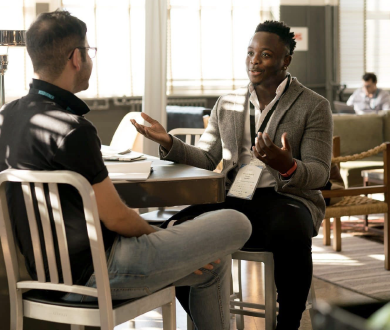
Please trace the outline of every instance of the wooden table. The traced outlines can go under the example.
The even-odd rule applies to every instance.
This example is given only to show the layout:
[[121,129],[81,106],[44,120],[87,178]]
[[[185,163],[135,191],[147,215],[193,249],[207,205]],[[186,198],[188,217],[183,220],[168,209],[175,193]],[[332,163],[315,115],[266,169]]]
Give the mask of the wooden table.
[[182,164],[176,164],[172,162],[161,161],[154,157],[148,157],[152,162],[153,171],[150,176],[146,181],[113,181],[115,187],[120,195],[126,202],[128,206],[135,208],[154,207],[184,205],[214,203],[224,202],[225,196],[225,180],[224,175]]
[[[205,170],[199,169],[191,166],[161,161],[154,157],[148,157],[152,162],[153,171],[150,176],[146,181],[113,181],[116,188],[121,196],[129,206],[134,208],[197,204],[223,202],[225,198],[225,182],[224,175]],[[8,287],[3,256],[0,244],[0,319],[1,329],[9,329],[9,306]],[[39,330],[69,330],[69,325],[53,323],[24,318],[24,329]],[[21,278],[30,278],[26,270],[21,268]],[[21,255],[20,264],[25,264]],[[99,329],[97,328],[85,327],[88,329]]]

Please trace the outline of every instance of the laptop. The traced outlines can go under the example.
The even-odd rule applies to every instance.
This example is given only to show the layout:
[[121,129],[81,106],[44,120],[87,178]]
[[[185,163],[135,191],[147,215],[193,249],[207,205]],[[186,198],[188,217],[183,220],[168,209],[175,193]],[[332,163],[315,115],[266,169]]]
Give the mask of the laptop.
[[352,114],[356,114],[356,113],[353,106],[350,106],[343,102],[337,101],[333,101],[334,107],[337,112],[337,113]]

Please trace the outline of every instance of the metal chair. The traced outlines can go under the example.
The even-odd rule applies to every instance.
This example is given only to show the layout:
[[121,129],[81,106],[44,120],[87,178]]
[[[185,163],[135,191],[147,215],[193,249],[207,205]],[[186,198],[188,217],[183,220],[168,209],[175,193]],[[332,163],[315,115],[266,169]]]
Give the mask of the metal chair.
[[[151,224],[158,225],[162,223],[170,218],[181,210],[187,206],[178,207],[166,209],[163,207],[159,207],[158,210],[148,212],[148,211],[142,208],[143,213],[139,215],[146,221]],[[173,136],[184,136],[187,144],[193,145],[197,145],[198,141],[205,130],[201,128],[177,128],[167,132]]]
[[[112,301],[105,252],[97,206],[93,189],[87,180],[79,174],[68,171],[30,171],[9,169],[0,173],[0,235],[8,279],[12,330],[23,330],[23,316],[31,318],[60,323],[71,324],[71,330],[83,330],[85,326],[98,326],[105,330],[112,330],[117,325],[158,307],[162,306],[164,330],[176,330],[175,299],[175,287],[167,287],[144,298],[118,301]],[[58,184],[69,184],[77,189],[82,198],[92,256],[97,288],[82,286],[73,284],[66,235],[58,189]],[[38,280],[20,281],[16,248],[8,208],[6,194],[6,182],[16,182],[21,183],[31,236]],[[97,303],[79,303],[63,302],[53,299],[46,299],[43,294],[37,299],[42,290],[59,291],[97,297]],[[44,190],[47,184],[52,212],[53,225],[55,229],[58,243],[59,261],[61,265],[62,273],[57,267],[54,242],[49,212]],[[38,220],[34,211],[34,204],[39,211],[39,217],[43,229],[44,245],[40,242],[38,231]],[[50,280],[45,275],[43,254],[47,256]],[[33,195],[32,186],[36,197],[36,202],[33,201]],[[31,290],[22,294],[25,289]],[[63,277],[63,283],[59,281]]]
[[[276,326],[276,317],[277,313],[276,298],[276,289],[274,281],[274,267],[273,254],[270,252],[257,252],[237,251],[232,256],[233,261],[232,276],[232,292],[230,304],[230,314],[236,314],[236,321],[237,329],[240,330],[244,329],[244,315],[265,318],[265,330],[274,330]],[[264,264],[264,296],[265,300],[264,304],[251,303],[243,302],[242,295],[241,266],[241,260],[260,262]],[[308,301],[306,309],[310,309],[310,315],[312,322],[314,318],[313,304],[315,304],[315,293],[313,284],[312,282],[308,297]],[[265,312],[252,311],[253,309],[262,310]],[[243,308],[250,308],[251,310],[247,310]]]

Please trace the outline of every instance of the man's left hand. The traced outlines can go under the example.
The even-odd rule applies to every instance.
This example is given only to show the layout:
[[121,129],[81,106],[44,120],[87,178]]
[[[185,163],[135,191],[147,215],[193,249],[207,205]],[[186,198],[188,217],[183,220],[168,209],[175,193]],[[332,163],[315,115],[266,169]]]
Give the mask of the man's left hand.
[[267,133],[258,133],[258,137],[256,139],[255,145],[252,149],[256,158],[263,162],[272,168],[278,171],[283,174],[292,168],[294,164],[294,161],[292,155],[291,147],[287,138],[287,133],[283,133],[281,140],[282,144],[282,148],[280,148],[274,144]]

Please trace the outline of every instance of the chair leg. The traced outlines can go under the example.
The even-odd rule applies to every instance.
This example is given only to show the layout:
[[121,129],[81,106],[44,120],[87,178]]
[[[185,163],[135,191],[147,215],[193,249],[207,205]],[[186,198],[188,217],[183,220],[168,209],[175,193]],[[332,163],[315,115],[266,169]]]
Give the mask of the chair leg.
[[276,289],[274,281],[274,267],[273,256],[270,256],[271,259],[264,263],[265,273],[264,279],[265,283],[265,330],[274,330],[276,326]]
[[314,327],[313,323],[316,311],[315,310],[316,299],[314,286],[313,279],[312,280],[311,286],[310,288],[308,298],[308,305],[312,327],[314,328]]
[[[232,270],[232,278],[233,294],[236,294],[236,299],[234,300],[242,302],[242,288],[241,267],[241,260],[235,259],[233,259],[232,262],[233,265]],[[236,319],[236,326],[238,330],[243,330],[244,328],[244,316],[242,315],[237,314],[235,315]],[[243,307],[241,307],[235,306],[234,308],[243,310]]]
[[323,244],[327,246],[331,245],[330,244],[330,219],[328,218],[323,220]]
[[389,261],[390,253],[390,244],[389,240],[390,234],[390,229],[388,221],[388,213],[385,213],[384,216],[384,246],[385,264],[385,268],[386,270],[390,270],[390,259]]
[[176,304],[175,297],[173,297],[173,299],[171,303],[166,304],[162,306],[163,326],[163,330],[176,330]]
[[333,227],[333,249],[338,252],[341,251],[341,218],[334,218]]
[[10,290],[9,294],[10,300],[10,328],[13,330],[23,330],[23,310],[22,303],[23,305],[21,291],[19,290],[13,291],[15,290]]
[[195,329],[194,324],[192,320],[188,314],[187,315],[187,330],[193,330]]

